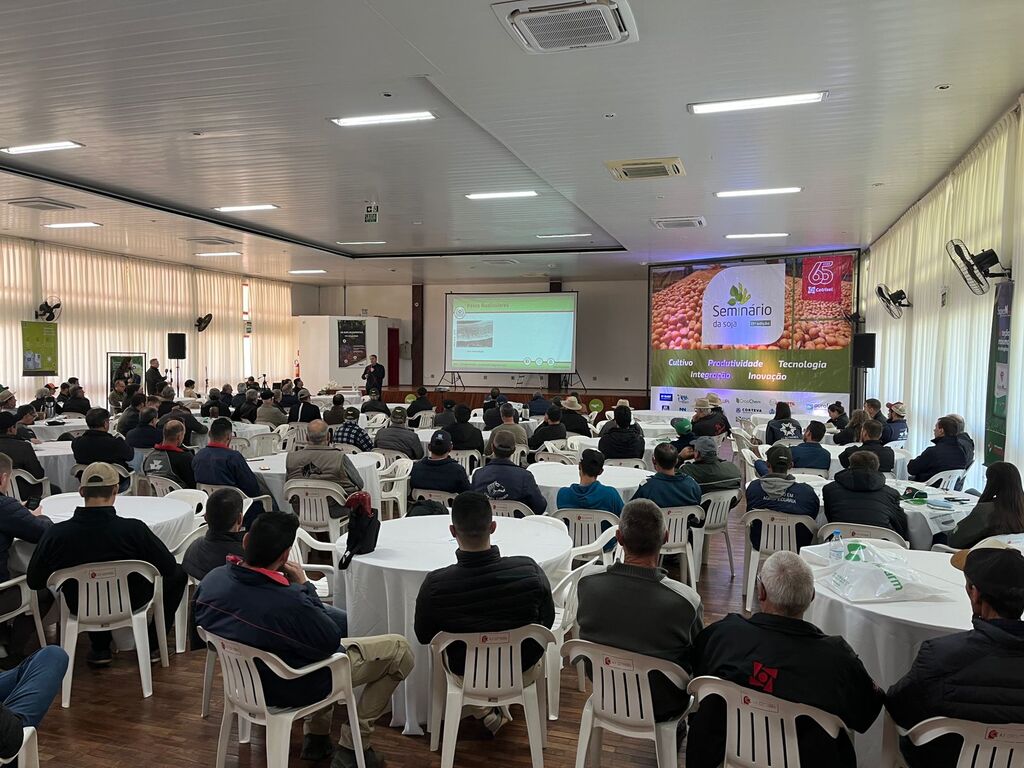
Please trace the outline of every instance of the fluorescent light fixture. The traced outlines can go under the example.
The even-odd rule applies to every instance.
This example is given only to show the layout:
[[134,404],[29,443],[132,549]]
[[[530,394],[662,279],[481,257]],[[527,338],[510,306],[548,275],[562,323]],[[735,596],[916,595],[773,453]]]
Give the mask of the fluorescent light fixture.
[[781,188],[751,189],[723,191],[715,193],[715,197],[722,198],[732,198],[773,195],[792,194],[802,192],[802,187],[783,187]]
[[320,269],[299,269],[297,270],[289,270],[289,274],[296,275],[305,275],[322,274],[326,274],[326,270]]
[[775,107],[818,103],[826,99],[828,95],[828,91],[743,99],[730,100],[715,102],[692,103],[687,105],[687,109],[694,114],[706,114],[757,109]]
[[221,252],[201,252],[194,254],[198,257],[227,257],[242,256],[241,252],[233,251],[225,251]]
[[47,228],[60,229],[89,228],[100,227],[100,223],[90,222],[72,222],[70,223],[54,223],[42,225]]
[[215,207],[213,210],[220,212],[226,212],[230,213],[235,212],[260,211],[277,209],[279,206],[272,204],[251,204],[247,205],[240,205]]
[[0,152],[14,155],[78,148],[84,147],[84,145],[77,142],[65,140],[55,142],[27,145],[15,146],[0,148]]
[[353,127],[433,120],[437,118],[431,111],[419,111],[417,112],[399,113],[339,118],[331,118],[330,121],[341,127]]
[[346,246],[358,246],[377,245],[381,245],[386,244],[386,241],[361,241],[343,242],[337,241],[336,244]]
[[591,233],[568,233],[566,234],[553,234],[537,235],[534,237],[541,239],[558,239],[575,238],[592,237]]
[[744,239],[767,238],[777,238],[788,237],[790,233],[778,232],[773,233],[751,233],[729,234],[724,237],[727,239]]
[[537,192],[532,190],[524,190],[522,191],[500,192],[476,193],[466,194],[465,197],[471,200],[486,200],[495,199],[518,198],[527,198],[539,196]]

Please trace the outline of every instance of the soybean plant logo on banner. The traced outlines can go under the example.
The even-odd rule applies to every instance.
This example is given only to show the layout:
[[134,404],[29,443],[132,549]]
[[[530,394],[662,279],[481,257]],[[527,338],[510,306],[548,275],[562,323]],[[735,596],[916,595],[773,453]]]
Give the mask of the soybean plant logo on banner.
[[785,327],[786,292],[785,267],[781,264],[738,266],[722,270],[711,279],[704,293],[702,315],[702,345],[769,345],[778,340]]

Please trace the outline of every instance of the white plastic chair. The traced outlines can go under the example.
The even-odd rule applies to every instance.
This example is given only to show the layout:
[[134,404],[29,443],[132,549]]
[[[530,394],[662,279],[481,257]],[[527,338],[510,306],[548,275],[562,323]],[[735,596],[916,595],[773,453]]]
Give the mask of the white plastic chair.
[[85,415],[77,412],[67,411],[63,411],[61,415],[64,420],[85,420]]
[[568,532],[574,547],[586,546],[594,543],[602,534],[602,524],[607,524],[613,528],[618,526],[619,518],[613,513],[601,510],[573,509],[560,509],[550,515],[568,525]]
[[165,498],[168,498],[182,501],[190,505],[193,509],[197,517],[202,517],[208,500],[208,494],[202,490],[192,489],[175,489],[166,494]]
[[288,450],[291,443],[294,432],[294,424],[282,424],[272,431],[281,437],[281,446],[283,450]]
[[18,753],[13,757],[6,759],[0,758],[0,766],[9,765],[17,761],[19,768],[39,768],[40,764],[39,760],[37,730],[33,727],[23,727],[23,740],[22,745]]
[[451,450],[450,457],[457,461],[466,471],[468,476],[473,470],[482,465],[483,461],[481,452],[474,450]]
[[426,500],[438,501],[450,510],[453,501],[458,494],[444,491],[425,489],[419,489],[413,488],[410,492],[410,496],[413,501]]
[[743,479],[744,486],[753,480],[757,478],[755,464],[758,459],[757,455],[753,449],[743,447],[740,451],[740,455],[742,459]]
[[694,553],[688,537],[688,520],[691,515],[701,519],[706,514],[701,506],[666,507],[661,510],[665,516],[668,538],[661,551],[662,555],[677,554],[681,555],[680,568],[680,581],[696,588],[696,569],[694,561]]
[[47,645],[36,592],[28,587],[25,574],[0,583],[0,595],[10,589],[17,588],[20,593],[20,605],[0,615],[0,623],[4,623],[20,615],[30,615],[33,619],[38,639],[41,647]]
[[[806,516],[762,509],[752,509],[740,519],[746,530],[744,538],[746,571],[744,593],[747,613],[752,611],[755,581],[761,558],[782,551],[797,552],[797,526],[807,528],[813,536],[817,531],[813,519]],[[750,540],[750,527],[755,522],[760,522],[761,528],[758,549],[753,549]]]
[[734,427],[732,431],[732,435],[738,449],[741,450],[752,450],[754,446],[752,435],[743,429],[741,428]]
[[365,429],[372,438],[381,429],[387,426],[390,421],[390,417],[382,413],[376,412],[367,415],[367,423]]
[[702,676],[689,681],[688,691],[695,697],[695,707],[699,708],[701,702],[709,696],[720,696],[725,702],[726,747],[723,768],[774,768],[784,765],[790,768],[801,768],[796,722],[798,718],[810,718],[835,740],[844,728],[842,720],[836,716],[813,707],[788,701],[731,683],[716,677]]
[[545,441],[542,445],[543,450],[548,452],[555,453],[563,452],[568,448],[566,439],[561,440],[557,440]]
[[[198,632],[205,641],[213,645],[220,663],[224,690],[224,707],[217,749],[216,768],[225,768],[226,754],[234,718],[238,716],[241,741],[246,741],[251,723],[266,727],[267,768],[287,768],[291,729],[294,722],[334,703],[346,703],[358,768],[365,768],[356,704],[352,689],[351,664],[346,654],[338,652],[323,660],[297,669],[287,665],[276,655],[221,638],[199,627]],[[332,689],[328,696],[317,702],[298,708],[280,708],[267,705],[257,660],[274,675],[285,680],[296,680],[324,668],[331,671]]]
[[[388,465],[388,461],[383,454],[374,450],[363,452],[363,455],[374,458],[376,468],[379,472],[385,469]],[[361,452],[357,449],[354,453]]]
[[896,532],[884,527],[840,522],[835,523],[830,522],[820,527],[815,538],[815,543],[822,543],[831,539],[835,530],[839,530],[844,541],[851,539],[873,539],[886,541],[898,544],[905,549],[910,549],[910,544]]
[[409,459],[410,457],[405,454],[397,450],[375,447],[373,452],[383,456],[386,463],[385,468],[390,467],[395,462],[402,459]]
[[483,408],[476,408],[471,410],[470,421],[479,421],[483,419]]
[[539,451],[535,453],[535,460],[538,462],[550,462],[570,466],[576,465],[579,462],[572,457],[559,452],[543,451]]
[[423,429],[432,428],[434,424],[434,419],[435,415],[434,411],[421,411],[412,419],[416,421],[416,428]]
[[145,479],[148,483],[152,491],[152,495],[156,497],[165,497],[170,493],[177,490],[184,490],[182,486],[176,482],[167,478],[156,475],[146,475]]
[[249,454],[246,458],[256,458],[273,455],[281,451],[283,442],[282,437],[275,432],[255,434],[248,438],[249,446]]
[[534,522],[541,525],[546,525],[552,528],[556,528],[567,533],[566,525],[561,521],[545,514],[546,515],[534,515],[523,518],[525,520]]
[[[315,579],[309,578],[322,602],[334,604],[334,592],[333,587],[337,570],[337,562],[339,554],[333,541],[329,543],[318,541],[304,529],[300,528],[296,532],[296,538],[291,551],[290,559],[301,567],[304,571],[322,573],[321,577]],[[303,553],[311,549],[330,554],[333,565],[311,563],[306,563]]]
[[828,479],[830,475],[830,471],[827,469],[792,467],[789,474],[796,475],[810,475]]
[[989,724],[944,717],[934,717],[921,722],[911,728],[906,734],[914,745],[919,746],[945,735],[958,735],[964,740],[955,768],[988,768],[993,765],[1002,768],[1024,768],[1024,724]]
[[[47,586],[56,591],[67,581],[76,579],[78,594],[78,613],[73,615],[61,593],[61,643],[70,660],[63,679],[61,701],[62,708],[69,708],[70,702],[75,653],[79,632],[105,631],[123,627],[132,627],[144,698],[152,696],[152,678],[147,621],[148,609],[153,606],[155,627],[160,649],[161,666],[169,666],[163,606],[162,579],[157,568],[150,563],[134,560],[89,563],[56,571],[49,578]],[[132,610],[127,579],[130,574],[138,574],[153,584],[153,597],[140,608]]]
[[332,482],[308,479],[286,481],[284,488],[284,499],[297,514],[301,528],[311,533],[327,532],[332,543],[337,541],[340,537],[343,527],[347,527],[347,518],[332,518],[329,512],[329,506],[331,501],[343,507],[347,498],[340,486]]
[[589,768],[599,768],[604,730],[632,738],[654,741],[658,768],[678,768],[676,734],[679,723],[686,713],[662,722],[655,722],[649,676],[650,671],[659,673],[684,692],[691,678],[680,666],[665,660],[581,640],[570,640],[561,652],[571,661],[583,656],[591,662],[593,691],[586,703],[582,713],[575,768],[585,768],[589,751]]
[[704,540],[708,536],[721,534],[725,537],[731,576],[735,575],[732,549],[728,528],[728,517],[734,500],[738,498],[740,491],[732,490],[715,491],[703,494],[701,502],[702,507],[707,506],[703,527],[696,527],[691,528],[693,539],[694,562],[695,578],[699,582],[704,556]]
[[492,499],[490,502],[493,516],[498,517],[526,517],[534,515],[533,510],[524,503],[511,500],[498,500]]
[[51,496],[51,488],[49,479],[47,477],[37,478],[26,470],[20,469],[13,469],[11,475],[9,483],[12,497],[20,502],[25,502],[20,493],[19,482],[35,486],[40,486],[40,497],[45,498]]
[[891,441],[885,444],[888,448],[905,450],[907,441],[905,440],[897,440]]
[[383,517],[386,509],[390,512],[393,507],[397,514],[392,514],[391,517],[405,517],[408,510],[409,483],[414,462],[406,457],[396,461],[379,474],[381,493],[381,509],[382,519],[391,519]]
[[333,433],[332,431],[331,438],[331,443],[334,447],[342,452],[342,453],[351,455],[363,453],[362,449],[355,445],[348,443],[333,443]]
[[294,450],[299,447],[306,444],[308,435],[308,423],[302,422],[295,422],[288,425],[292,428],[291,431],[288,450]]
[[[180,654],[186,652],[188,609],[190,602],[190,587],[199,584],[193,578],[189,577],[188,582],[175,612],[175,652]],[[181,543],[170,552],[181,565],[185,553],[193,542],[205,536],[207,531],[206,523],[200,525],[187,535]]]
[[[555,642],[546,648],[546,664],[548,715],[549,720],[557,720],[560,706],[560,673],[562,665],[562,649],[566,641],[573,635],[578,633],[577,619],[578,601],[577,587],[584,570],[597,562],[601,553],[599,549],[592,558],[568,573],[558,582],[552,591],[555,608],[555,617],[551,631],[555,638]],[[582,663],[577,665],[579,681],[578,686],[581,692],[585,690],[585,673]]]
[[[519,703],[524,707],[533,768],[543,768],[543,747],[546,741],[546,727],[545,696],[538,691],[543,687],[543,669],[534,682],[524,682],[521,645],[526,639],[533,639],[545,649],[555,640],[550,630],[539,625],[528,625],[517,629],[463,634],[440,632],[431,641],[433,672],[432,701],[430,712],[431,751],[437,751],[443,710],[444,734],[441,757],[441,768],[453,768],[456,744],[463,705],[498,707]],[[444,652],[452,643],[465,643],[465,669],[462,677],[450,672]]]
[[256,501],[265,502],[267,510],[273,506],[273,500],[271,496],[266,494],[254,497],[247,497],[244,492],[233,486],[202,483],[197,483],[197,489],[207,494],[207,496],[212,495],[216,490],[227,489],[238,494],[242,499],[243,513],[247,512],[252,503]]
[[937,473],[926,481],[924,481],[924,485],[946,491],[954,490],[956,483],[963,479],[966,474],[966,470],[962,469],[955,469]]
[[643,470],[648,468],[642,459],[631,458],[633,459],[606,459],[604,463],[607,466],[623,467]]

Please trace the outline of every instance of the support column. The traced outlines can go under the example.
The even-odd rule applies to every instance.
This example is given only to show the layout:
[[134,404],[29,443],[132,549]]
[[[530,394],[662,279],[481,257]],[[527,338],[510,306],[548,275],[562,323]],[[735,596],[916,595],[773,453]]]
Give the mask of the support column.
[[424,351],[423,339],[424,335],[424,285],[415,283],[412,287],[412,306],[411,310],[412,326],[411,352],[412,356],[412,386],[418,387],[424,384],[424,371],[423,367]]
[[[549,392],[558,392],[561,388],[561,375],[556,373],[548,374],[548,380],[547,384]],[[551,280],[549,283],[549,293],[560,293],[562,290],[562,282],[559,280]]]

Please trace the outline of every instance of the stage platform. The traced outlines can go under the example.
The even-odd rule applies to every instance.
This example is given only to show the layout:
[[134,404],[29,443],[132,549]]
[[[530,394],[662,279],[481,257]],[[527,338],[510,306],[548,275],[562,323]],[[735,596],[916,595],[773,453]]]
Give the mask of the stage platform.
[[[585,392],[581,389],[573,389],[578,393],[585,408],[595,398],[603,401],[605,410],[613,408],[619,399],[627,399],[633,409],[648,410],[650,399],[649,392],[642,390],[590,390]],[[472,408],[479,408],[488,396],[490,388],[476,387],[452,389],[443,392],[427,387],[429,400],[438,408],[446,398],[459,403],[463,403]],[[410,393],[414,394],[417,387],[385,387],[382,398],[385,402],[402,402]],[[512,401],[525,403],[531,399],[537,389],[511,389],[501,388],[502,394]],[[541,390],[546,398],[550,399],[555,396],[566,397],[570,394],[566,391],[552,392]]]

